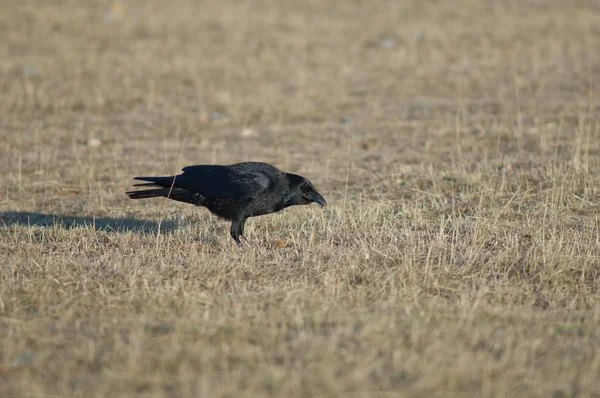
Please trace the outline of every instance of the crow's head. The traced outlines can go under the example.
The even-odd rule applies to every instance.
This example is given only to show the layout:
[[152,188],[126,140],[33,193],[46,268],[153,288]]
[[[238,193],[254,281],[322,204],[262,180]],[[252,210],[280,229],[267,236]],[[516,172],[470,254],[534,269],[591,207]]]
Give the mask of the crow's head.
[[287,177],[289,185],[286,194],[285,203],[287,206],[294,205],[305,205],[314,202],[324,207],[327,203],[323,196],[319,194],[311,182],[307,179],[298,175],[288,173]]

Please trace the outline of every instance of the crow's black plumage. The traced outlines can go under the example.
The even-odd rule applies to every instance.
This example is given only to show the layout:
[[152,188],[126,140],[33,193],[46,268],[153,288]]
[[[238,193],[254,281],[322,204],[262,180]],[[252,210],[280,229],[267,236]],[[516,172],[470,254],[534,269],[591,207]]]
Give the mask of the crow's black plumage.
[[184,167],[181,175],[162,177],[137,177],[133,179],[148,182],[141,184],[135,184],[136,187],[147,187],[151,189],[125,192],[132,199],[140,199],[158,197],[163,197],[208,208],[212,213],[222,218],[232,221],[230,232],[233,239],[239,244],[244,232],[244,226],[247,218],[273,213],[293,205],[302,205],[314,202],[322,206],[326,206],[326,201],[317,191],[309,180],[299,175],[283,172],[271,165],[260,162],[245,162],[227,166],[221,165],[199,165]]

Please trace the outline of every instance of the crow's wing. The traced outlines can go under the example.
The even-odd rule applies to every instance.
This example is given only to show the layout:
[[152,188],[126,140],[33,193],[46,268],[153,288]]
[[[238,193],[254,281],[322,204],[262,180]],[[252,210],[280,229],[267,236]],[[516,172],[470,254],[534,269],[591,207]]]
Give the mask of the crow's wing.
[[182,174],[177,176],[174,186],[196,192],[207,198],[222,198],[245,199],[256,197],[269,189],[273,184],[273,180],[274,176],[268,170],[261,167],[240,167],[213,165],[198,165],[185,167]]

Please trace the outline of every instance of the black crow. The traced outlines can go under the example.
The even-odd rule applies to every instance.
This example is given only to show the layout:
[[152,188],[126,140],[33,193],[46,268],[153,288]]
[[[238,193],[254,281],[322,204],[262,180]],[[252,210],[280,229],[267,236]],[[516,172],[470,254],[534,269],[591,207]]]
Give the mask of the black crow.
[[221,165],[196,165],[183,168],[183,173],[175,176],[155,177],[137,177],[133,179],[149,182],[133,185],[137,187],[154,187],[151,189],[125,192],[132,199],[140,199],[158,197],[163,197],[208,208],[212,213],[224,219],[232,221],[230,232],[232,238],[239,244],[244,232],[244,226],[247,218],[273,213],[294,205],[305,205],[313,202],[326,207],[326,202],[309,180],[299,175],[283,172],[271,165],[260,162],[245,162],[227,166]]

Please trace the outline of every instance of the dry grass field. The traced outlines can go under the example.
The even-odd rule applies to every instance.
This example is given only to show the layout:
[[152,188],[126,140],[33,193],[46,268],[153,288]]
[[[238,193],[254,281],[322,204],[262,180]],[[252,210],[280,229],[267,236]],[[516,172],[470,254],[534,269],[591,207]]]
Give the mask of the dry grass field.
[[[600,6],[594,1],[533,0],[343,1],[302,0],[150,1],[5,0],[0,11],[0,397],[368,397],[495,396],[516,397],[600,397],[600,97]],[[203,163],[225,164],[249,160],[265,161],[309,178],[328,201],[329,207],[305,206],[250,220],[245,228],[253,246],[237,247],[228,235],[229,225],[204,209],[161,199],[130,201],[125,195],[133,176],[173,174],[185,165]]]

